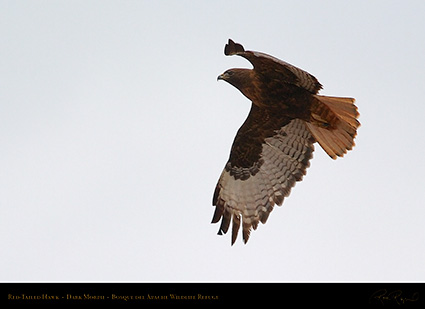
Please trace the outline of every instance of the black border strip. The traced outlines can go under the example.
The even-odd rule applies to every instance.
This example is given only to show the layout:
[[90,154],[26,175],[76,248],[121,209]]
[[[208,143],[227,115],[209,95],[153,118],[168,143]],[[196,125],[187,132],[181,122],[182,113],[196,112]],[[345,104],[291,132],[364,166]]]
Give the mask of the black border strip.
[[281,305],[299,306],[314,305],[365,306],[369,305],[386,306],[421,306],[425,309],[425,283],[420,283],[0,283],[0,295],[1,303],[7,304],[7,308],[17,305],[101,305],[105,304],[116,305],[174,305],[220,305],[236,302],[240,305],[267,304],[275,303]]

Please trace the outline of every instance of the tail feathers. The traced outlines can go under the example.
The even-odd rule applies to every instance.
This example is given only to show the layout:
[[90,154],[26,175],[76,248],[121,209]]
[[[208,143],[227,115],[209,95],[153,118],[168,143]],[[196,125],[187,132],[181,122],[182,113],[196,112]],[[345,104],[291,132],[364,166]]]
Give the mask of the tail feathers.
[[357,128],[361,125],[357,119],[359,115],[357,108],[354,104],[355,99],[351,98],[332,97],[317,95],[313,95],[317,99],[312,106],[312,112],[311,121],[306,124],[317,141],[329,156],[334,159],[342,156],[354,147],[354,139],[357,133]]

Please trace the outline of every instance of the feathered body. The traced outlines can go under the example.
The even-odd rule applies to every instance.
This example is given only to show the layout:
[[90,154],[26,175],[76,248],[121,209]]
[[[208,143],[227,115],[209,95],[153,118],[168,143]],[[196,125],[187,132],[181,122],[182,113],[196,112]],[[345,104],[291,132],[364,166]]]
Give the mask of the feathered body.
[[232,245],[235,241],[242,220],[243,238],[247,243],[251,228],[257,229],[258,222],[265,223],[275,204],[281,205],[284,197],[288,196],[296,181],[300,181],[305,174],[314,149],[313,143],[317,141],[333,160],[338,156],[342,156],[353,147],[357,129],[360,124],[357,119],[359,114],[352,98],[342,98],[317,95],[322,86],[314,76],[285,62],[264,53],[245,51],[242,45],[230,41],[225,47],[225,55],[240,55],[253,63],[254,69],[229,69],[217,78],[227,81],[241,91],[252,103],[250,113],[235,138],[228,161],[217,184],[212,203],[216,208],[212,222],[215,223],[222,219],[219,234],[226,233],[232,220]]

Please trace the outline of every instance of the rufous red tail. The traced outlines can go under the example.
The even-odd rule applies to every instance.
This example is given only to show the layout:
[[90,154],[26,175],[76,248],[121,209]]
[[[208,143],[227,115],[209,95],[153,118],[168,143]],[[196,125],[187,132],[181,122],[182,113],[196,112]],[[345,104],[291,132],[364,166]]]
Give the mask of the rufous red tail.
[[311,112],[311,118],[307,125],[310,131],[320,145],[331,158],[335,159],[342,156],[354,147],[354,139],[357,133],[357,129],[360,125],[358,119],[359,115],[357,108],[354,104],[355,98],[332,97],[319,95],[314,95],[315,100],[312,105]]

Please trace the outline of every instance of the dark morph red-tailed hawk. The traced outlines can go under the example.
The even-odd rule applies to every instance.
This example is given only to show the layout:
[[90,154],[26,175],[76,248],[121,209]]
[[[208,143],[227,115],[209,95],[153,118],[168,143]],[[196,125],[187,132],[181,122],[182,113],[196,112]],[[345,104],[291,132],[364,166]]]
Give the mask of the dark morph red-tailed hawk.
[[331,97],[316,94],[323,87],[314,76],[292,65],[264,53],[244,50],[243,46],[230,40],[224,49],[225,55],[240,55],[252,63],[254,69],[229,69],[217,78],[225,80],[241,91],[252,102],[250,112],[246,120],[237,133],[232,146],[230,156],[220,177],[213,196],[213,205],[217,206],[211,223],[217,223],[221,218],[221,223],[218,234],[226,233],[232,222],[232,232],[231,243],[235,242],[241,223],[244,243],[248,241],[251,228],[256,229],[259,222],[265,223],[275,204],[281,205],[290,192],[296,181],[300,181],[305,174],[314,150],[313,144],[317,141],[329,156],[334,159],[352,149],[357,129],[360,125],[357,119],[359,115],[353,98]]

